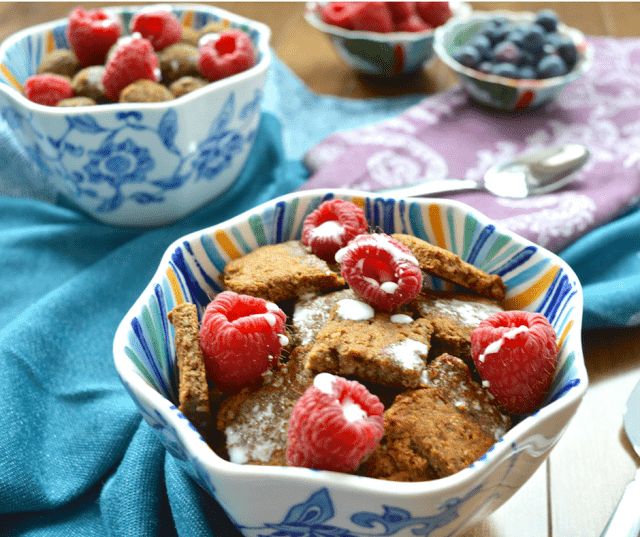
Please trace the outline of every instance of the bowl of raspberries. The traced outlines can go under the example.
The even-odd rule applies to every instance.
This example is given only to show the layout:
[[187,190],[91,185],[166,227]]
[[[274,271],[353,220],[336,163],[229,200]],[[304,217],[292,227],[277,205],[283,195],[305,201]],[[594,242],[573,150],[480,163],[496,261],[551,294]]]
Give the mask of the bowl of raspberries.
[[580,31],[563,24],[552,9],[543,9],[535,13],[498,11],[484,12],[474,12],[472,16],[454,21],[437,29],[434,46],[437,55],[455,72],[464,88],[472,98],[478,102],[496,109],[513,110],[539,107],[553,98],[568,84],[578,79],[590,68],[593,58],[593,48]]
[[84,212],[107,224],[131,226],[150,226],[171,223],[224,193],[238,177],[252,148],[261,113],[261,97],[271,60],[269,27],[214,7],[187,4],[142,6],[86,9],[78,5],[67,18],[20,30],[0,44],[0,113],[32,160],[62,196]]
[[242,535],[388,535],[409,537],[425,531],[434,536],[455,536],[502,505],[534,474],[563,434],[587,389],[588,381],[581,345],[582,289],[574,272],[559,257],[503,228],[467,205],[452,200],[385,198],[363,192],[316,190],[279,197],[221,224],[183,236],[166,250],[155,275],[120,323],[113,342],[115,368],[142,415],[184,470],[221,505]]
[[410,74],[418,72],[434,57],[433,49],[434,29],[442,25],[452,17],[471,12],[468,4],[456,1],[445,2],[308,2],[304,18],[313,26],[328,36],[337,52],[346,64],[363,73],[385,77]]

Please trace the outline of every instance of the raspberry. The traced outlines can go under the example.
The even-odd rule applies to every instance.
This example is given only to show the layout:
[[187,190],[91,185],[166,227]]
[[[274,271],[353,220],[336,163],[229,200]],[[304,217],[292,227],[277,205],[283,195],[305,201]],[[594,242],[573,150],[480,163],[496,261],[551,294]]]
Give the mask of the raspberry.
[[554,329],[542,314],[523,311],[505,311],[494,314],[481,322],[471,335],[473,359],[487,389],[508,412],[519,415],[527,414],[535,411],[541,404],[552,382],[558,354],[557,337]]
[[415,32],[421,32],[433,29],[427,24],[417,15],[414,15],[402,21],[401,21],[396,24],[396,31]]
[[213,38],[206,40],[199,46],[198,66],[202,74],[210,81],[214,81],[245,71],[255,64],[255,54],[251,38],[243,31],[234,29],[223,32]]
[[414,15],[416,15],[416,8],[415,6],[416,2],[393,1],[391,2],[385,2],[385,3],[391,14],[393,22],[397,24],[410,18]]
[[67,78],[60,76],[48,74],[41,74],[29,77],[25,82],[23,88],[23,92],[26,98],[36,103],[48,106],[55,106],[61,100],[73,97],[73,90],[70,82]]
[[353,291],[364,301],[374,307],[384,311],[390,311],[408,302],[420,293],[422,282],[422,273],[416,259],[408,248],[397,240],[385,234],[371,234],[358,236],[336,254],[335,258],[341,265],[342,275]]
[[354,30],[367,31],[379,33],[388,33],[393,32],[394,28],[391,13],[385,2],[359,2],[355,3],[353,12],[351,16]]
[[100,9],[86,11],[83,7],[78,6],[70,13],[66,30],[67,39],[82,67],[93,65],[99,65],[104,63],[108,51],[117,41],[121,35],[121,26],[119,20],[115,15],[109,14]]
[[339,249],[347,245],[350,240],[367,231],[367,224],[364,211],[353,203],[345,200],[333,199],[324,202],[314,211],[306,217],[303,226],[302,240],[303,244],[311,249],[312,253],[330,263],[335,262],[335,255]]
[[367,456],[377,447],[384,433],[383,412],[384,408],[380,400],[357,381],[352,381],[326,373],[321,373],[315,377],[313,386],[309,387],[296,403],[290,416],[287,452],[287,465],[292,466],[343,472],[354,472],[363,460]]
[[156,51],[162,50],[170,45],[177,43],[181,39],[182,33],[182,25],[179,20],[172,12],[156,8],[143,9],[143,8],[134,15],[129,25],[131,33],[138,32],[143,37],[149,40]]
[[118,101],[120,92],[128,85],[142,79],[158,82],[159,78],[159,64],[150,41],[138,36],[133,36],[122,40],[111,56],[106,66],[102,81],[106,97],[112,101]]
[[234,391],[255,381],[266,371],[277,363],[282,347],[289,342],[284,334],[286,317],[283,311],[275,304],[262,299],[229,291],[225,291],[217,295],[213,301],[206,307],[200,329],[200,345],[203,352],[208,377],[222,391]]
[[453,14],[449,5],[449,2],[445,1],[446,2],[416,2],[416,10],[423,21],[433,28],[443,25]]
[[354,2],[329,2],[329,3],[322,5],[319,12],[321,20],[327,24],[336,26],[353,31],[353,13],[356,6]]

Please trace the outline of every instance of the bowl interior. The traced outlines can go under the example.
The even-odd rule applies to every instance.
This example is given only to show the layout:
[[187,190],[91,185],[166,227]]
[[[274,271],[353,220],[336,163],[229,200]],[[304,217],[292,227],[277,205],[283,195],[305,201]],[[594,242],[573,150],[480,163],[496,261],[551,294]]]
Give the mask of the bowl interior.
[[[115,361],[129,390],[153,391],[176,405],[177,401],[173,329],[167,321],[167,312],[184,301],[197,304],[200,315],[212,297],[223,289],[221,275],[227,262],[261,246],[300,238],[304,218],[323,201],[335,197],[349,199],[363,208],[371,228],[387,233],[411,234],[454,252],[463,259],[491,273],[500,274],[508,288],[504,308],[540,312],[548,318],[559,336],[559,362],[545,406],[535,414],[515,426],[507,435],[518,434],[518,428],[528,429],[541,416],[550,414],[580,399],[587,385],[580,336],[582,312],[582,294],[580,284],[572,270],[557,256],[507,231],[499,229],[487,218],[465,205],[453,201],[420,199],[408,200],[383,198],[347,191],[311,191],[303,194],[292,194],[270,202],[220,225],[191,234],[177,241],[167,250],[153,279],[120,325],[114,343]],[[431,278],[431,286],[436,289],[451,289],[451,285],[437,278]],[[140,400],[140,394],[133,393],[134,399]],[[481,467],[484,462],[473,463]]]
[[[67,18],[31,27],[16,33],[5,41],[0,47],[0,82],[20,92],[26,79],[34,74],[45,55],[55,50],[70,48],[66,35]],[[179,18],[183,26],[197,30],[209,24],[215,24],[222,31],[229,29],[240,29],[249,35],[257,52],[256,65],[264,58],[266,44],[263,25],[215,8],[188,4],[165,5]],[[124,36],[128,33],[129,22],[140,6],[102,8],[117,15],[120,20]]]

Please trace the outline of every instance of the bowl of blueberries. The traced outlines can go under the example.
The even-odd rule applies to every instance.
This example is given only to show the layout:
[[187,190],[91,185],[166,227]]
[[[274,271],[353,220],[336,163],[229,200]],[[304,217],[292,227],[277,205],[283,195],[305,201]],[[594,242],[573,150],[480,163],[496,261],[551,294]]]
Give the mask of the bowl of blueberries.
[[544,104],[557,95],[565,86],[581,77],[590,67],[593,57],[593,48],[579,30],[567,26],[560,21],[558,15],[552,9],[542,9],[536,13],[524,12],[519,13],[503,11],[475,12],[470,17],[453,19],[436,30],[434,49],[442,61],[454,70],[465,90],[476,101],[496,109],[511,110],[534,108]]

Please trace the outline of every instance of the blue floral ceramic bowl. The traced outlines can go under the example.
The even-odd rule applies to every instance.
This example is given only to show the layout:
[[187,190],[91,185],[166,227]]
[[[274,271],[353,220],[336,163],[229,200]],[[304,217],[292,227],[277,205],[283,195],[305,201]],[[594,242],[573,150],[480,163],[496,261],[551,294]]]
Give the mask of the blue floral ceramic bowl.
[[578,50],[578,59],[572,70],[565,75],[539,80],[518,80],[481,72],[464,66],[453,58],[454,51],[471,40],[487,21],[496,17],[502,17],[516,23],[527,23],[535,20],[535,14],[527,12],[492,11],[488,12],[474,12],[469,16],[454,18],[435,30],[434,48],[439,58],[453,70],[458,77],[462,86],[473,100],[493,108],[510,111],[538,107],[554,98],[566,85],[580,78],[591,66],[593,59],[593,48],[580,31],[560,23],[558,27],[558,33],[573,40]]
[[[322,2],[308,2],[306,6],[305,17],[310,24],[328,36],[337,52],[346,64],[359,71],[367,74],[383,76],[394,76],[412,73],[424,67],[434,56],[434,30],[416,33],[408,32],[395,32],[386,34],[364,31],[353,31],[324,23],[319,14]],[[450,4],[454,17],[469,14],[471,9],[468,4],[455,0],[451,0]]]
[[[169,6],[185,26],[197,29],[211,23],[219,23],[220,29],[239,28],[250,34],[257,52],[257,64],[246,71],[219,81],[169,102],[113,104],[68,108],[47,107],[27,100],[21,93],[23,82],[35,72],[43,56],[52,50],[69,47],[65,34],[66,18],[25,29],[8,38],[0,47],[0,113],[32,159],[58,191],[77,206],[97,219],[108,224],[144,226],[161,225],[177,220],[220,195],[238,178],[253,145],[261,114],[261,97],[271,59],[269,47],[270,29],[264,25],[213,7],[187,4]],[[124,29],[137,7],[109,8],[120,17]]]
[[[167,249],[153,278],[118,327],[113,346],[115,364],[122,381],[144,417],[173,456],[192,478],[219,502],[236,526],[246,537],[287,535],[404,536],[452,536],[489,515],[509,498],[530,478],[558,441],[573,416],[589,384],[580,343],[583,302],[581,286],[574,272],[559,257],[492,223],[488,218],[460,202],[429,199],[392,199],[359,192],[318,190],[287,195],[262,205],[221,224],[180,238]],[[547,316],[559,335],[560,356],[551,390],[543,407],[516,425],[472,466],[444,479],[419,483],[389,482],[365,477],[299,468],[239,465],[224,460],[214,453],[177,407],[177,382],[173,327],[167,322],[167,312],[183,301],[195,303],[201,314],[212,296],[222,290],[221,274],[227,262],[264,245],[300,238],[304,218],[324,200],[335,197],[351,200],[363,208],[370,225],[387,233],[409,233],[452,251],[467,261],[487,271],[501,275],[508,288],[505,307],[540,312]],[[430,283],[436,288],[444,288],[446,284],[435,279]]]

